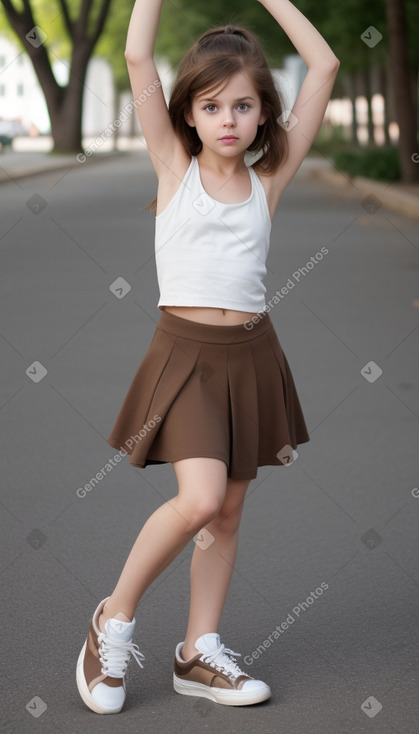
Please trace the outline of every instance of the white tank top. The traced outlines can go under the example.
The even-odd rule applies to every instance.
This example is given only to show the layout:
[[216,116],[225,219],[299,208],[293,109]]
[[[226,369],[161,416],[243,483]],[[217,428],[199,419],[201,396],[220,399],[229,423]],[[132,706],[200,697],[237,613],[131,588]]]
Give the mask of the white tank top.
[[253,167],[248,167],[253,190],[248,200],[235,204],[224,204],[210,197],[204,190],[200,177],[198,159],[193,155],[191,162],[179,188],[167,206],[155,219],[155,251],[157,275],[160,293],[159,306],[192,306],[224,308],[250,312],[264,311],[266,289],[263,283],[266,272],[266,259],[269,251],[271,223],[265,191]]

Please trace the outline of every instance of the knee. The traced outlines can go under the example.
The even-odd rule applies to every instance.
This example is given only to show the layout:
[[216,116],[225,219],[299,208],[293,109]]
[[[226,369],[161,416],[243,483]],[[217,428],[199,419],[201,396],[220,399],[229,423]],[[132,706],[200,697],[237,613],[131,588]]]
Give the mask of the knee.
[[239,528],[242,512],[242,504],[238,507],[234,508],[226,508],[222,507],[212,521],[211,524],[212,529],[218,534],[222,533],[227,535],[231,535],[237,532]]
[[198,531],[214,519],[216,518],[220,510],[220,502],[218,498],[209,496],[200,498],[191,505],[188,505],[187,509],[185,509],[185,514],[191,526]]

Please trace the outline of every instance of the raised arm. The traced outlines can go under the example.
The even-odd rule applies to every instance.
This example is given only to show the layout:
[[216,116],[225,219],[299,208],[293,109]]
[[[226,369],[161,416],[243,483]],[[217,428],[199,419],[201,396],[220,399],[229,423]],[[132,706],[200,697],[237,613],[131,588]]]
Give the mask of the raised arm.
[[174,131],[153,57],[163,0],[136,0],[131,16],[127,35],[125,55],[136,111],[152,162],[158,177],[167,169],[178,141]]
[[125,58],[130,61],[139,61],[153,58],[163,0],[136,0],[134,5],[129,24],[127,35],[125,53]]
[[306,17],[288,0],[258,0],[274,18],[287,35],[304,61],[308,69],[288,119],[289,123],[285,128],[288,132],[289,155],[287,160],[272,177],[272,185],[276,188],[277,200],[297,171],[308,152],[320,128],[333,88],[340,63],[326,41]]

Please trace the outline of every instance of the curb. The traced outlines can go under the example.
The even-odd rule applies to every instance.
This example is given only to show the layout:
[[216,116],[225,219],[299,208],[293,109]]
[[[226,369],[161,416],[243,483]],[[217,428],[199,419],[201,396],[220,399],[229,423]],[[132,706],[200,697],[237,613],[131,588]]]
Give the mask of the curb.
[[396,187],[393,182],[385,183],[362,177],[352,177],[348,174],[344,174],[340,172],[328,169],[323,169],[312,167],[310,170],[310,175],[325,181],[336,187],[346,188],[347,193],[351,193],[356,198],[360,198],[361,202],[368,195],[373,195],[378,199],[380,204],[392,210],[419,221],[419,196]]
[[31,169],[24,165],[20,168],[13,169],[9,172],[1,167],[1,155],[0,158],[0,185],[6,183],[10,183],[20,179],[24,179],[39,175],[67,170],[81,166],[90,165],[115,158],[126,156],[129,151],[115,151],[107,153],[94,154],[82,163],[77,162],[76,156],[69,155],[67,160],[59,159],[46,159],[44,163],[37,161]]

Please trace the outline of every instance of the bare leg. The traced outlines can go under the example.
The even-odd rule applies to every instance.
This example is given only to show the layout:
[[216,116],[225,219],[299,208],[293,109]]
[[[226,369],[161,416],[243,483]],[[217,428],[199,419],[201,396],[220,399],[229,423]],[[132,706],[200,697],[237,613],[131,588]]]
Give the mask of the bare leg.
[[226,464],[220,460],[209,458],[192,458],[173,463],[179,486],[177,496],[165,503],[155,511],[145,523],[128,557],[118,582],[99,619],[99,626],[102,631],[106,622],[111,617],[129,621],[133,618],[138,602],[147,588],[172,561],[199,530],[215,516],[219,511],[224,499],[227,485]]
[[229,479],[225,499],[218,515],[206,525],[206,529],[214,536],[215,540],[204,551],[196,544],[191,563],[191,593],[189,618],[186,636],[182,651],[182,656],[185,661],[197,654],[194,643],[198,637],[209,632],[217,632],[230,582],[237,552],[239,527],[246,491],[250,480],[233,480]]

